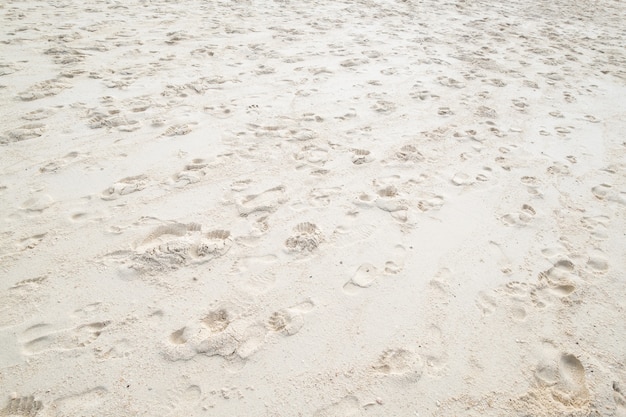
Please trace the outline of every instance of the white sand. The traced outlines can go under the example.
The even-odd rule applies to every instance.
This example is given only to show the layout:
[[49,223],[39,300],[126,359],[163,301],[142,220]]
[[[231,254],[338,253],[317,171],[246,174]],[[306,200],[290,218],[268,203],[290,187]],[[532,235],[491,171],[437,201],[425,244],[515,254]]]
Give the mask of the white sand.
[[0,416],[626,416],[626,5],[620,1],[345,1],[4,1],[0,7],[0,121],[0,396]]

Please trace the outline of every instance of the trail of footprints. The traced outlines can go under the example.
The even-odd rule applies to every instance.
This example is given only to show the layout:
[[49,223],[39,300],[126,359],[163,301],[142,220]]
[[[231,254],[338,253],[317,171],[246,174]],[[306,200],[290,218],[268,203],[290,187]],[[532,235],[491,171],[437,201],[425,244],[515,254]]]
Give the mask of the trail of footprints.
[[[175,360],[201,354],[246,358],[257,349],[267,336],[294,336],[302,328],[307,307],[296,307],[277,310],[257,322],[227,308],[211,310],[202,319],[171,333],[165,353]],[[196,224],[171,223],[158,227],[130,250],[112,256],[147,274],[155,274],[210,260],[225,255],[234,242],[227,230],[204,231]],[[523,321],[529,299],[536,308],[545,308],[558,299],[571,298],[580,282],[574,263],[563,257],[538,276],[537,284],[511,283],[485,298],[486,314],[499,309],[503,294],[516,302],[512,315]],[[550,357],[538,365],[535,375],[538,385],[536,392],[529,393],[528,401],[556,402],[577,407],[587,396],[582,365],[577,357],[568,353],[552,352]],[[151,117],[162,135],[173,138],[189,134],[192,128],[189,124],[169,123],[160,112],[153,112],[156,103],[122,104],[106,99],[103,108],[91,109],[89,123],[93,128],[133,132],[143,125],[142,117]],[[477,77],[484,83],[503,89],[507,84],[498,76],[511,70],[486,57],[497,50],[486,46],[475,51],[458,51],[458,58],[483,72],[469,71],[449,76],[433,76],[431,81],[449,92],[462,91]],[[57,332],[44,325],[28,329],[25,339],[28,351],[35,354],[57,349],[71,349],[91,343],[106,326],[106,322],[96,322]],[[289,195],[282,185],[236,199],[236,205],[240,215],[254,220],[260,232],[267,228],[267,216],[287,201]],[[406,375],[408,379],[418,379],[423,365],[419,356],[408,349],[397,348],[384,351],[371,367],[373,374],[385,376]],[[309,68],[310,74],[320,78],[344,70],[354,75],[386,55],[369,49],[362,52],[365,58],[351,56],[351,49],[343,45],[324,45],[332,55],[343,57],[331,68]],[[288,254],[312,255],[328,240],[315,223],[304,222],[296,225],[283,243]],[[370,204],[406,222],[409,205],[395,185],[378,187],[373,196],[364,194],[358,198],[359,208]],[[347,293],[373,287],[381,276],[395,274],[402,270],[402,262],[394,260],[381,265],[361,264],[343,288]],[[180,99],[204,95],[225,83],[242,81],[215,77],[199,79],[165,87],[161,97]],[[305,143],[319,136],[314,129],[297,129],[267,124],[249,129],[256,137],[286,139]],[[341,22],[315,18],[299,29],[272,28],[272,34],[285,43],[299,41],[309,30],[330,31]],[[65,79],[59,78],[38,83],[17,95],[22,101],[32,101],[59,94],[72,86]],[[102,200],[114,200],[142,190],[148,185],[146,175],[122,178],[102,193]],[[147,74],[137,68],[120,66],[113,75],[90,74],[112,88],[122,90]],[[32,300],[19,290],[30,283],[11,289],[5,298],[11,310],[2,310],[0,321],[12,326],[21,320],[15,317],[29,314],[33,303],[27,302],[26,314],[12,298]],[[47,127],[41,123],[30,123],[7,132],[0,138],[0,144],[42,137]],[[359,399],[350,395],[319,411],[318,416],[357,415],[362,409]],[[296,156],[296,160],[315,166],[319,171],[332,156],[324,147],[306,144]],[[79,64],[88,55],[68,46],[56,46],[45,51],[59,65]],[[42,406],[31,397],[12,398],[1,414],[35,415]],[[396,163],[416,166],[426,158],[416,145],[404,145],[388,159]],[[522,227],[532,222],[537,211],[526,203],[518,210],[500,217],[503,224]],[[175,183],[182,186],[200,182],[207,173],[199,160],[176,175]],[[383,95],[368,95],[370,112],[383,116],[394,114],[400,106]],[[418,82],[408,95],[417,103],[443,100],[440,91]],[[590,190],[597,200],[624,202],[624,196],[614,186],[602,183]],[[590,216],[582,220],[584,225],[597,240],[606,237],[608,218]],[[416,207],[422,212],[436,212],[445,202],[444,193],[421,196]],[[355,147],[348,150],[354,168],[363,168],[377,160],[371,151]],[[564,78],[556,71],[537,75],[536,80],[521,80],[520,87],[538,89],[541,81],[557,86]],[[163,37],[166,46],[183,45],[195,37],[189,30],[168,30]],[[237,109],[234,103],[219,99],[226,104],[208,104],[204,110],[213,117],[226,119]],[[560,58],[547,56],[549,52],[530,47],[534,40],[528,39],[521,58],[542,55],[547,66],[563,65]],[[600,249],[591,252],[586,266],[601,274],[610,268],[606,257]],[[474,175],[458,173],[451,179],[454,186],[469,186],[488,177],[489,171]],[[471,113],[481,118],[495,120],[502,116],[489,103],[472,105]],[[449,59],[426,49],[423,64],[450,67]],[[273,65],[254,64],[249,71],[254,76],[269,76],[277,70]],[[442,103],[435,111],[450,120],[464,110]],[[117,46],[130,45],[137,34],[130,30],[117,32]],[[523,96],[512,99],[514,111],[527,112],[530,105]],[[209,45],[191,52],[204,58],[212,57],[217,47]],[[531,195],[540,193],[537,181],[527,177],[523,182]],[[242,22],[241,27],[227,25],[222,29],[230,35],[249,31]],[[82,37],[65,33],[54,42],[68,44]],[[25,205],[25,210],[38,211],[48,207],[35,201]],[[472,22],[477,30],[488,31],[487,19]],[[577,101],[572,93],[565,91],[562,99],[569,104]],[[251,49],[253,58],[269,52],[258,46]],[[161,65],[181,58],[171,54],[161,57]],[[557,135],[567,135],[572,129],[563,126],[555,128]],[[386,67],[380,74],[392,75],[402,69]],[[342,117],[346,121],[356,118],[356,111],[352,109]],[[105,43],[91,45],[91,51],[107,50]],[[192,388],[185,394],[191,399],[197,398],[197,389]],[[565,173],[567,168],[555,165],[550,172]],[[623,398],[619,385],[613,385],[616,398]],[[250,114],[260,114],[259,106],[248,106]],[[316,196],[322,202],[332,194],[322,192]],[[297,56],[283,59],[293,63],[305,59]],[[498,162],[505,169],[510,167],[503,156]],[[311,122],[320,122],[316,116],[307,115]],[[492,133],[498,137],[503,133],[494,127]],[[43,112],[29,116],[36,120]],[[98,24],[88,30],[98,32]],[[505,40],[493,34],[494,41]],[[68,69],[67,76],[76,76]],[[598,121],[591,115],[589,122]],[[17,70],[7,67],[6,72]]]

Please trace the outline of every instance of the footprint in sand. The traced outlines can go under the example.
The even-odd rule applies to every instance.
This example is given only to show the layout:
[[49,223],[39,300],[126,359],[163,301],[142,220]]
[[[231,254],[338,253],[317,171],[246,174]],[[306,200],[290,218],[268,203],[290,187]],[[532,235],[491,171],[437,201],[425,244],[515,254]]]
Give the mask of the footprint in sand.
[[202,396],[202,389],[197,385],[190,385],[183,390],[171,392],[169,396],[167,410],[165,415],[173,417],[178,417],[182,415],[195,415],[195,412],[199,412],[198,408],[199,408]]
[[192,160],[189,164],[185,165],[184,169],[173,176],[172,179],[173,184],[177,187],[182,187],[199,182],[207,175],[206,169],[209,165],[206,160],[198,158]]
[[377,191],[378,197],[375,198],[374,203],[380,210],[387,212],[397,221],[400,223],[405,223],[408,221],[409,209],[409,203],[406,199],[401,198],[396,187],[391,185],[378,189]]
[[501,217],[501,221],[506,225],[512,225],[523,226],[527,224],[535,217],[536,213],[535,209],[531,206],[527,204],[523,204],[519,212],[510,213],[505,215]]
[[350,68],[368,64],[370,60],[363,58],[350,58],[352,59],[347,59],[340,62],[341,67]]
[[412,351],[402,348],[396,348],[394,349],[389,349],[383,352],[378,359],[372,366],[372,370],[377,374],[388,376],[399,377],[411,382],[415,382],[419,380],[422,374],[424,365],[420,356]]
[[49,409],[54,411],[56,416],[72,416],[97,415],[101,413],[107,399],[108,390],[101,386],[88,389],[79,393],[67,395],[56,399],[50,404]]
[[16,142],[20,142],[25,140],[37,138],[41,136],[45,133],[46,129],[46,125],[42,123],[30,123],[11,130],[5,131],[0,137],[0,144],[7,144]]
[[55,114],[57,110],[50,108],[40,108],[35,110],[34,110],[22,115],[21,117],[23,120],[32,121],[42,120],[50,117]]
[[391,113],[395,111],[397,109],[397,105],[395,103],[385,100],[377,100],[375,104],[371,106],[371,109],[378,113],[385,114]]
[[303,166],[310,166],[319,167],[324,165],[329,159],[329,150],[325,148],[315,145],[311,144],[305,146],[301,148],[301,150],[293,155],[294,159],[302,164],[295,167],[298,169],[302,169]]
[[599,200],[611,201],[626,205],[626,192],[615,189],[609,184],[604,183],[593,187],[591,190],[592,194]]
[[245,197],[237,202],[238,209],[241,216],[246,216],[252,213],[260,211],[263,212],[273,212],[277,210],[279,206],[287,201],[286,192],[286,187],[280,185],[266,190],[258,194],[253,194],[245,196]]
[[406,144],[395,151],[391,158],[404,163],[413,163],[420,162],[424,160],[424,156],[421,154],[416,146],[412,144]]
[[343,290],[346,294],[355,295],[363,289],[371,287],[376,282],[377,278],[383,275],[396,275],[403,271],[406,254],[406,248],[401,245],[396,245],[393,250],[392,259],[385,262],[384,267],[378,268],[374,265],[370,263],[364,263],[359,266],[350,280],[343,285]]
[[417,204],[418,209],[423,212],[427,212],[433,210],[439,210],[443,205],[445,201],[444,197],[437,194],[429,193],[423,195]]
[[497,118],[497,113],[495,109],[485,106],[480,106],[475,110],[474,114],[479,117],[484,118],[494,119]]
[[285,246],[288,252],[305,255],[315,251],[324,240],[324,236],[315,224],[308,222],[304,222],[294,226],[292,235],[285,241]]
[[587,264],[588,267],[595,272],[602,273],[608,272],[609,266],[609,262],[607,255],[601,250],[597,248],[590,250],[588,259]]
[[539,189],[542,184],[540,180],[535,177],[531,176],[524,176],[520,178],[521,183],[525,185],[528,193],[535,196],[541,196],[542,194]]
[[417,100],[423,101],[428,100],[437,100],[441,97],[437,95],[432,93],[428,90],[426,90],[422,89],[420,85],[415,85],[411,91],[410,90],[409,95],[412,99]]
[[200,327],[196,326],[185,326],[171,333],[168,338],[168,342],[165,348],[164,354],[167,359],[172,361],[189,360],[200,354],[208,356],[219,356],[228,359],[235,354],[239,344],[239,340],[233,332],[229,331],[215,331],[207,326]]
[[50,195],[46,194],[40,194],[28,199],[21,204],[20,209],[28,213],[40,214],[44,211],[52,206],[56,202]]
[[437,111],[437,114],[440,116],[445,116],[443,117],[451,116],[455,114],[455,112],[448,107],[439,107]]
[[470,185],[474,183],[473,179],[467,174],[462,172],[459,172],[454,175],[451,180],[451,183],[456,186],[463,186]]
[[465,84],[453,78],[444,76],[441,76],[437,78],[437,82],[442,85],[447,87],[456,88],[465,88]]
[[600,216],[584,217],[582,218],[581,223],[585,229],[589,231],[591,237],[596,240],[604,240],[608,239],[608,230],[610,223],[610,217],[602,215],[598,215]]
[[476,302],[477,307],[481,310],[483,316],[490,316],[495,311],[497,307],[497,303],[496,298],[489,294],[485,292],[479,292]]
[[74,151],[67,154],[63,157],[49,161],[38,169],[42,173],[52,172],[56,172],[63,168],[69,164],[75,161],[79,154],[79,153]]
[[237,364],[241,365],[264,344],[266,335],[268,331],[264,325],[255,322],[251,323],[243,319],[236,306],[228,305],[209,311],[206,316],[199,320],[194,321],[170,334],[165,344],[163,353],[166,359],[171,361],[190,360],[199,355],[222,357],[232,365]]
[[191,132],[191,128],[186,124],[177,124],[179,125],[175,125],[168,127],[164,133],[165,136],[180,136],[189,134]]
[[143,190],[146,186],[149,178],[145,175],[139,175],[124,178],[118,181],[102,193],[101,198],[104,200],[113,200],[117,199],[122,196],[137,192]]
[[21,336],[23,345],[22,350],[24,354],[29,356],[44,353],[50,351],[66,351],[86,347],[98,338],[101,334],[103,330],[110,322],[95,322],[86,324],[70,329],[58,331],[54,331],[50,325],[46,324],[40,324],[30,327],[23,332]]
[[369,150],[359,149],[353,148],[355,149],[350,149],[353,154],[351,159],[353,164],[356,165],[360,165],[372,162],[374,160],[373,156]]
[[331,187],[329,188],[317,188],[313,189],[309,192],[307,197],[310,204],[314,207],[324,207],[329,206],[335,197],[341,195],[342,189],[339,187]]
[[496,290],[493,294],[499,298],[498,300],[503,302],[505,309],[511,319],[517,322],[524,322],[527,317],[529,308],[533,302],[532,299],[532,292],[538,289],[537,285],[519,282],[515,281],[511,281]]
[[[205,106],[204,110],[212,116],[221,119],[226,119],[232,117],[235,113],[237,109],[237,103],[233,100],[229,103],[223,103],[218,105],[212,106]],[[258,106],[255,107],[258,108]]]
[[509,258],[505,252],[505,250],[502,245],[498,243],[493,241],[489,241],[488,249],[490,253],[490,257],[496,261],[498,267],[502,273],[510,275],[513,267]]
[[263,294],[273,287],[277,279],[277,275],[274,271],[272,267],[277,263],[278,257],[274,255],[240,258],[236,260],[232,270],[232,274],[238,276],[244,283],[244,288],[249,292],[255,295]]
[[353,295],[357,294],[361,289],[367,288],[371,286],[381,274],[373,264],[365,263],[360,265],[357,270],[349,281],[343,286],[343,290],[346,294]]
[[553,305],[558,301],[567,302],[576,291],[580,278],[574,274],[575,267],[573,263],[567,259],[557,258],[553,267],[539,274],[537,281],[533,283],[525,282],[511,281],[490,293],[480,293],[477,303],[485,315],[489,315],[501,304],[513,320],[520,322],[525,321],[529,313],[535,309],[543,310]]
[[31,101],[47,97],[56,95],[67,89],[72,87],[68,84],[55,79],[48,80],[42,81],[33,85],[26,90],[18,94],[19,98],[24,101]]
[[540,284],[539,289],[546,285],[550,293],[557,297],[565,297],[573,293],[576,289],[576,283],[579,279],[578,276],[573,273],[575,268],[574,264],[570,261],[566,259],[562,259],[555,262],[553,267],[539,274],[538,280]]
[[193,264],[201,264],[222,256],[226,254],[232,246],[233,240],[229,231],[218,229],[203,233],[202,226],[196,223],[186,224],[173,222],[158,227],[144,239],[136,245],[132,251],[117,251],[104,256],[104,261],[109,260],[145,274],[152,275],[165,271],[174,270]]
[[370,224],[357,223],[353,225],[340,225],[335,229],[330,238],[331,243],[338,248],[345,248],[360,244],[368,240],[374,233],[377,229],[376,225]]
[[294,314],[286,309],[285,309],[274,312],[269,318],[267,324],[268,327],[271,331],[285,335],[290,336],[298,333],[304,324],[303,316],[299,314]]
[[528,393],[519,398],[520,405],[524,405],[524,411],[540,415],[539,411],[548,409],[553,410],[568,410],[572,411],[585,410],[589,404],[590,396],[586,381],[586,371],[579,358],[573,354],[560,351],[552,342],[544,342],[537,352],[538,362],[533,371],[535,383]]
[[354,396],[348,396],[343,398],[339,401],[329,406],[322,408],[315,412],[314,417],[355,417],[360,415],[360,411],[361,409],[358,398]]
[[304,319],[303,315],[311,311],[315,306],[313,302],[309,300],[307,300],[290,308],[282,309],[272,313],[267,322],[267,326],[270,331],[288,336],[292,336],[300,331],[304,324]]
[[13,417],[35,417],[43,407],[42,402],[35,400],[33,396],[24,396],[22,397],[15,397],[11,398],[6,406],[0,410],[0,416]]
[[66,213],[68,219],[73,222],[80,223],[91,222],[102,223],[102,221],[111,217],[110,212],[108,208],[93,208],[98,206],[93,204],[94,196],[88,196],[79,200],[75,206],[67,208]]
[[384,273],[390,275],[394,275],[398,274],[403,271],[407,252],[406,248],[402,245],[395,245],[392,252],[392,259],[385,262]]
[[613,397],[618,410],[622,413],[617,416],[626,416],[626,395],[622,388],[622,384],[617,381],[613,381],[612,385],[613,393]]
[[120,131],[125,132],[131,132],[139,129],[141,125],[138,120],[128,119],[126,116],[118,114],[118,110],[110,110],[107,112],[89,111],[88,114],[89,118],[88,125],[91,129],[110,128],[115,128]]
[[33,249],[40,244],[47,234],[46,232],[20,239],[18,244],[16,248],[18,252],[21,252],[27,250]]
[[19,325],[34,316],[40,304],[45,298],[41,290],[41,286],[46,282],[46,277],[40,277],[19,282],[0,294],[0,328]]

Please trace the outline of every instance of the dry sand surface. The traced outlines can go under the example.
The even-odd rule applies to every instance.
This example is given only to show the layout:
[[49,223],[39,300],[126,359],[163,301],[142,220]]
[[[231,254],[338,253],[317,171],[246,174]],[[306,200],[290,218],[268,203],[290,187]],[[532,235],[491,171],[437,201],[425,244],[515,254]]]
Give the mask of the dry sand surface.
[[626,4],[621,1],[334,0],[27,1],[3,0],[0,9],[0,416],[342,416],[626,416]]

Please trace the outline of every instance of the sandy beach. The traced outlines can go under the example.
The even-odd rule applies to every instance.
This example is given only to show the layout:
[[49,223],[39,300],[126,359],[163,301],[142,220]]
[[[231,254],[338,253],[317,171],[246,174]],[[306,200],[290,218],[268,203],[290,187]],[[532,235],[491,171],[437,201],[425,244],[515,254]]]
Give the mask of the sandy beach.
[[369,416],[626,416],[626,4],[620,1],[340,0],[132,1],[4,0],[0,12],[0,415],[49,417],[106,416],[326,417]]

